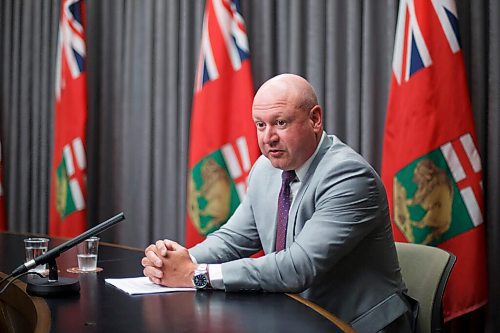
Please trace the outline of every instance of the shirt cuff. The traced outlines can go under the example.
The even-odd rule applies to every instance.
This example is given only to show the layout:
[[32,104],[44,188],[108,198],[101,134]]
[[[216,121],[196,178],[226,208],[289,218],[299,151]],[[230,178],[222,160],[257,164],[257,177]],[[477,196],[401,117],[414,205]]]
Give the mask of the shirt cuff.
[[214,289],[225,290],[222,272],[221,264],[211,264],[209,265],[208,266],[208,271],[210,282],[211,287]]

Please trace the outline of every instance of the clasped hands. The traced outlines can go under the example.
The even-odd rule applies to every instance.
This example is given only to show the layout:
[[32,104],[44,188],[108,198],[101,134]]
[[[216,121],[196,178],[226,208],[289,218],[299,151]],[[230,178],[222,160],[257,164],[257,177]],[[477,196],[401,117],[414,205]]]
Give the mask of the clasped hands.
[[154,244],[149,245],[145,250],[145,257],[142,258],[141,263],[144,268],[143,273],[154,283],[171,287],[193,287],[192,279],[197,265],[192,260],[187,249],[173,241],[167,239],[163,240],[159,240]]

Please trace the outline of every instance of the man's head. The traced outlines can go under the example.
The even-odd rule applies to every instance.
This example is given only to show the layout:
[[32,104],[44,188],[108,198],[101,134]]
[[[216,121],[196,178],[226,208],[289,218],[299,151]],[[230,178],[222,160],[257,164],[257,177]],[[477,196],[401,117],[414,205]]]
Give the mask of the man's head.
[[306,162],[314,152],[320,140],[323,129],[322,124],[322,113],[321,108],[318,104],[317,97],[311,85],[302,77],[291,74],[281,74],[265,82],[256,93],[252,108],[252,114],[257,130],[258,143],[261,151],[271,162],[274,167],[284,170],[296,169]]

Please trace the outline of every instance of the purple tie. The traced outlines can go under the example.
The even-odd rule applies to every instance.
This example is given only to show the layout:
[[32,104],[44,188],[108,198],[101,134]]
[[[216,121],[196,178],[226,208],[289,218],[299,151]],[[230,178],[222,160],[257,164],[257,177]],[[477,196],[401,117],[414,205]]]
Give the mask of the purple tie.
[[277,223],[276,238],[276,247],[275,245],[276,252],[283,250],[285,247],[286,235],[288,220],[290,205],[291,207],[290,183],[295,179],[296,175],[294,170],[282,171],[282,186],[279,194],[278,203]]

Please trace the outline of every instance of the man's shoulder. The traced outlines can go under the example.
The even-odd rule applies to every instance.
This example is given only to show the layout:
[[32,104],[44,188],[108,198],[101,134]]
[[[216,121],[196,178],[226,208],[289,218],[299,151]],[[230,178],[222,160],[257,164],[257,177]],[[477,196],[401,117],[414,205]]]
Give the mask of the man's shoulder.
[[328,153],[333,154],[338,154],[355,155],[359,155],[352,147],[345,143],[335,135],[328,135],[327,139],[331,142],[330,143],[328,147]]
[[359,163],[365,165],[370,165],[368,161],[359,153],[356,150],[333,135],[329,135],[328,137],[331,141],[331,145],[329,146],[328,150],[325,155],[329,158],[333,158],[336,159],[337,163],[344,161],[348,163],[352,163],[357,164]]
[[256,177],[258,178],[267,175],[272,175],[276,173],[280,173],[281,171],[273,166],[268,158],[261,154],[254,164],[252,168],[251,175],[251,177]]
[[272,165],[268,158],[261,154],[254,163],[253,168],[252,166],[252,171],[254,174],[257,170],[259,172],[265,170],[270,170],[275,169]]
[[339,173],[343,175],[350,173],[372,177],[379,178],[378,174],[371,164],[360,154],[351,147],[343,142],[335,136],[329,134],[328,138],[331,142],[331,145],[329,146],[316,167],[316,171],[325,176],[329,174],[337,175]]

